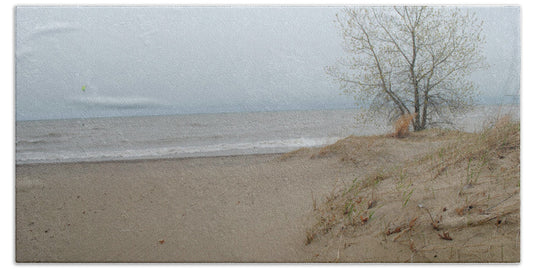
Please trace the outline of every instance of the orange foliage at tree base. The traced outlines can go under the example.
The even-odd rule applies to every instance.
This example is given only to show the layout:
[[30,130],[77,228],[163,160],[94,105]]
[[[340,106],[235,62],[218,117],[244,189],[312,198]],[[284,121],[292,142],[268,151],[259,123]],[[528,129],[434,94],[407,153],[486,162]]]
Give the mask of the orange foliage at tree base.
[[395,130],[392,136],[398,138],[402,138],[407,136],[409,132],[409,128],[411,121],[415,118],[416,114],[417,113],[412,113],[414,114],[405,114],[399,117],[395,124]]

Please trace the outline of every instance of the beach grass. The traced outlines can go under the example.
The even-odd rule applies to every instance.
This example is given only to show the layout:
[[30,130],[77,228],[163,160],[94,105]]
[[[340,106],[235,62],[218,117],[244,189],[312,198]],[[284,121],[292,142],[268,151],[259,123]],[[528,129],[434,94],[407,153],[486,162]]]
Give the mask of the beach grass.
[[[520,124],[505,116],[489,125],[480,133],[467,133],[450,130],[435,129],[398,136],[397,128],[392,137],[368,137],[348,138],[319,150],[318,155],[327,152],[335,152],[341,160],[359,161],[354,163],[360,175],[350,183],[334,191],[313,211],[314,223],[309,226],[306,244],[318,254],[315,258],[320,261],[375,262],[519,262],[520,255]],[[364,151],[365,142],[369,147]],[[371,250],[365,247],[376,247]]]

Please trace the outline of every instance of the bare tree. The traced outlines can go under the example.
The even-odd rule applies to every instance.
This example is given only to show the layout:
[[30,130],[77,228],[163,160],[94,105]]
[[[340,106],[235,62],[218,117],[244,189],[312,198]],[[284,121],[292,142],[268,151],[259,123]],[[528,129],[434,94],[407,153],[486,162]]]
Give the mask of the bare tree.
[[486,66],[480,48],[485,42],[482,33],[482,24],[474,14],[456,8],[408,6],[405,7],[373,7],[347,8],[337,15],[337,22],[341,31],[348,57],[342,59],[334,66],[326,67],[327,73],[335,78],[344,92],[353,94],[357,102],[362,103],[372,102],[370,108],[387,113],[391,119],[406,114],[415,114],[412,123],[415,131],[426,129],[429,125],[445,120],[447,115],[463,112],[470,107],[478,90],[468,76],[473,72]]

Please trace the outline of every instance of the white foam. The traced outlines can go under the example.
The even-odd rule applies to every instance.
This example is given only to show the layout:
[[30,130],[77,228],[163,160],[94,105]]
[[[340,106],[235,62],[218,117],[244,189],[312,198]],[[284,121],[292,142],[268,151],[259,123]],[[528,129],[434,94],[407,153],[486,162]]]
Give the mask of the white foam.
[[78,151],[49,151],[37,153],[33,152],[17,153],[16,158],[17,164],[41,163],[66,162],[89,161],[124,160],[147,159],[179,157],[191,157],[221,155],[249,154],[270,153],[281,153],[286,152],[303,147],[317,147],[333,143],[340,139],[340,137],[326,137],[324,138],[297,138],[273,140],[268,140],[253,142],[215,144],[198,146],[175,146],[154,148],[140,149],[106,150],[90,151],[92,150]]

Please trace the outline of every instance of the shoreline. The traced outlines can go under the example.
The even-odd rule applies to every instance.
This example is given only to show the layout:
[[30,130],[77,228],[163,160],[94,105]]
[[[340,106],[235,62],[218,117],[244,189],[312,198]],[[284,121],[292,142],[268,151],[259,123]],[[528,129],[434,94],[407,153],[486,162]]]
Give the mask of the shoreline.
[[[51,165],[74,164],[93,164],[116,163],[141,163],[150,162],[180,160],[196,159],[225,158],[234,158],[244,156],[256,157],[265,156],[280,156],[295,150],[290,150],[285,152],[265,153],[239,154],[220,155],[206,156],[197,156],[175,157],[163,157],[143,158],[135,159],[137,158],[127,159],[93,160],[78,160],[55,162],[47,162],[19,163],[15,163],[16,167],[28,166]],[[315,147],[301,147],[311,149],[315,148],[320,148],[321,146]]]

